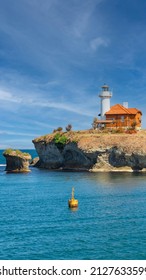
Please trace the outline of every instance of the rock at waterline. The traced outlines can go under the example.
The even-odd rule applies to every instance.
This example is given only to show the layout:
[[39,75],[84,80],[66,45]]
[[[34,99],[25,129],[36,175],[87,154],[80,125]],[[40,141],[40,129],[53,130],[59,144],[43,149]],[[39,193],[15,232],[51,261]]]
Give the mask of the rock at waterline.
[[35,159],[34,157],[30,163],[31,166],[37,167],[39,163],[39,157],[35,157]]
[[18,150],[8,149],[6,149],[3,154],[3,155],[6,159],[6,167],[5,171],[10,172],[14,172],[19,173],[24,172],[28,172],[30,171],[29,166],[31,158],[31,155],[28,153],[24,153]]

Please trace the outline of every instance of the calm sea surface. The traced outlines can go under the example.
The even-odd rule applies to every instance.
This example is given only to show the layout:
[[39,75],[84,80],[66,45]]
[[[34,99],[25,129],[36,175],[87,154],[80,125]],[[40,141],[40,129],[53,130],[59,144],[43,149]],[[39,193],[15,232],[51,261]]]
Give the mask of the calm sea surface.
[[[27,174],[5,174],[4,159],[0,152],[0,259],[7,259],[11,260],[16,259],[54,259],[58,260],[73,259],[87,260],[94,259],[146,259],[146,174],[116,173],[103,173],[95,174],[83,172],[56,172],[31,168],[31,172]],[[71,190],[74,185],[75,189],[75,196],[79,201],[79,207],[77,211],[73,211],[68,208],[68,200],[71,195]],[[29,151],[34,156],[36,156],[35,151]]]

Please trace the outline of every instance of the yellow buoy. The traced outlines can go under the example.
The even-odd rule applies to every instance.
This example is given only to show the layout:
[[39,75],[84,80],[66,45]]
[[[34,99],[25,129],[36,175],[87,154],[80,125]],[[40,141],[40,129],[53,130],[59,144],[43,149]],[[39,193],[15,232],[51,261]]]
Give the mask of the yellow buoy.
[[77,208],[78,206],[78,200],[74,198],[74,188],[72,188],[72,198],[68,200],[68,206],[71,208]]

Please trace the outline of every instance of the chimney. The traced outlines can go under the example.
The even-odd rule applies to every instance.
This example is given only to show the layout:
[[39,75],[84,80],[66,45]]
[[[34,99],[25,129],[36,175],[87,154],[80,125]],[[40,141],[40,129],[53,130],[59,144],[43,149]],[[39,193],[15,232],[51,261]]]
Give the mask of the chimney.
[[123,102],[123,107],[124,107],[128,109],[128,102]]

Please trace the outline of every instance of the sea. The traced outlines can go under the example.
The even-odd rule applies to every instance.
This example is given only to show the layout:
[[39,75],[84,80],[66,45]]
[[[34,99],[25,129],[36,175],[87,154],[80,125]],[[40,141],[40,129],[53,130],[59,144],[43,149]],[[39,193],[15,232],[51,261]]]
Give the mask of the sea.
[[[31,166],[31,172],[19,174],[7,174],[5,171],[5,160],[0,150],[0,259],[3,260],[107,260],[146,260],[146,173],[99,173],[77,172],[53,171],[38,169]],[[68,200],[71,196],[72,186],[75,190],[75,197],[79,202],[79,207],[75,210],[71,210],[68,206]],[[33,157],[37,156],[35,150],[27,150]]]

